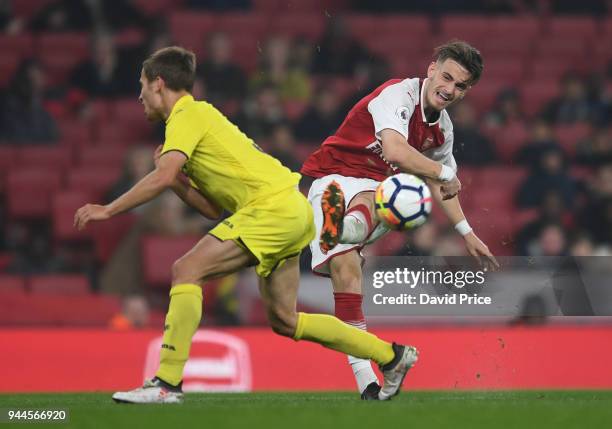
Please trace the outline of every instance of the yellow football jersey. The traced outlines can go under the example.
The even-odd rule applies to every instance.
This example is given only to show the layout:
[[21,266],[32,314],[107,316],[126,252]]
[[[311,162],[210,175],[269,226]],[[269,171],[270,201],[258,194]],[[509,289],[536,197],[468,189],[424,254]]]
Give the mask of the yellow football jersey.
[[276,159],[265,153],[250,139],[213,106],[207,102],[197,101],[189,94],[178,100],[166,122],[165,142],[161,153],[177,150],[185,154],[188,160],[182,169],[204,194],[226,210],[234,212],[254,201],[268,198],[287,188],[295,187],[299,182],[301,176],[285,167]]

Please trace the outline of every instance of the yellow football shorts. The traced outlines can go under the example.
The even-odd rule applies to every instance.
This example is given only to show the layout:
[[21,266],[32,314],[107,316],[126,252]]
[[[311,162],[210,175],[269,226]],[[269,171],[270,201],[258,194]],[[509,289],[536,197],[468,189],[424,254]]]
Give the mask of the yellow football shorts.
[[275,195],[260,199],[245,206],[213,228],[209,233],[222,241],[233,240],[240,246],[249,250],[259,261],[256,267],[257,274],[262,277],[266,277],[283,264],[285,260],[300,253],[314,238],[315,230],[312,207],[305,197],[295,188],[290,188]]

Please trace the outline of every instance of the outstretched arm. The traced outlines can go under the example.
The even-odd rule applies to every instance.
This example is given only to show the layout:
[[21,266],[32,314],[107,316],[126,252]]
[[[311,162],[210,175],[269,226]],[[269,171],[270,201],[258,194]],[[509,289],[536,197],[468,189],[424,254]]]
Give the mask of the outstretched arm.
[[76,211],[74,220],[74,224],[80,231],[91,221],[96,221],[105,220],[117,214],[125,212],[142,204],[151,200],[171,186],[181,168],[186,161],[186,156],[177,150],[166,154],[160,161],[154,170],[138,182],[128,191],[109,204],[104,205],[87,204]]
[[[172,183],[171,188],[176,195],[184,202],[195,209],[205,217],[209,219],[218,219],[221,215],[223,210],[212,202],[197,189],[191,185],[188,177],[183,173],[180,170]],[[156,168],[159,164],[163,145],[159,145],[154,152],[154,161]]]
[[463,212],[458,198],[454,198],[445,200],[442,197],[439,183],[428,179],[427,181],[433,197],[444,212],[451,223],[464,238],[466,247],[469,253],[484,267],[488,269],[492,269],[499,268],[499,264],[496,259],[485,244],[477,237],[469,225]]

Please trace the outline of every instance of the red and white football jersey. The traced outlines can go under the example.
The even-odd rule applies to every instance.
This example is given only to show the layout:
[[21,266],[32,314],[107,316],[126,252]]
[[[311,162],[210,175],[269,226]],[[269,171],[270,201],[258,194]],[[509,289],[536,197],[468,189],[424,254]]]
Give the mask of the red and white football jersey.
[[423,89],[425,80],[414,78],[402,80],[398,79],[389,80],[361,100],[350,110],[345,119],[334,135],[327,138],[318,150],[311,154],[300,171],[305,175],[317,178],[332,174],[338,174],[349,177],[368,178],[381,181],[390,175],[400,172],[397,167],[387,162],[382,156],[381,131],[385,129],[392,129],[402,134],[410,145],[432,159],[443,163],[456,171],[457,167],[452,153],[453,147],[453,132],[451,120],[446,110],[441,111],[435,122],[430,123],[426,121],[423,109]]

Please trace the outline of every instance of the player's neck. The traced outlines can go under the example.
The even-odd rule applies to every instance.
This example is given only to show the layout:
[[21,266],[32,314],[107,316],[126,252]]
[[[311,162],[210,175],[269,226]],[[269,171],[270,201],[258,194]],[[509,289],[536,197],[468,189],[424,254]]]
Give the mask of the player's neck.
[[164,115],[164,120],[167,120],[171,113],[178,100],[182,98],[183,96],[190,95],[188,91],[183,90],[179,91],[168,91],[164,94],[162,94],[163,109]]

